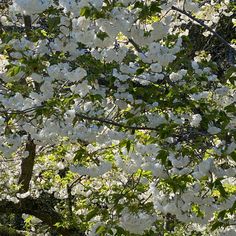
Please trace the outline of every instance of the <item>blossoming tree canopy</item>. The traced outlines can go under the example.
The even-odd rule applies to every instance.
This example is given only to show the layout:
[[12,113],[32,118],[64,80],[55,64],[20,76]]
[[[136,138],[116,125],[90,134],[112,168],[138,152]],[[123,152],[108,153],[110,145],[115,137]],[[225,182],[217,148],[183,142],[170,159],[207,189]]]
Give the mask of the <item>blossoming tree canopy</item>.
[[1,2],[0,41],[0,198],[0,235],[10,234],[19,235],[117,235],[144,235],[148,236],[165,235],[235,235],[236,190],[235,186],[236,138],[235,80],[236,76],[235,58],[236,50],[235,25],[235,1],[225,0],[221,1],[187,0],[172,1],[152,0],[14,0]]

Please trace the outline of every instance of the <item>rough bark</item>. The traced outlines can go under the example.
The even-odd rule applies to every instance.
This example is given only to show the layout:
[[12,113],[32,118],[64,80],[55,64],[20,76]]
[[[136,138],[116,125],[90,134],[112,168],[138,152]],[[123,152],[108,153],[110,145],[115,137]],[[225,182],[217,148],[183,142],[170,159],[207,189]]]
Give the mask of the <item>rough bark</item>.
[[27,37],[31,38],[30,37],[30,34],[32,26],[32,24],[31,17],[29,15],[25,15],[23,16],[25,27],[25,29]]
[[20,175],[18,183],[21,185],[20,192],[23,193],[28,191],[29,189],[30,183],[32,176],[34,164],[34,160],[36,155],[36,146],[30,136],[28,138],[28,143],[27,141],[25,150],[29,153],[27,157],[22,160],[21,167],[21,175]]
[[57,223],[63,223],[65,219],[62,216],[62,215],[55,211],[53,207],[46,203],[45,198],[40,197],[36,199],[35,199],[31,197],[28,197],[24,199],[21,199],[19,203],[14,203],[10,201],[6,200],[4,200],[0,201],[0,213],[6,213],[23,214],[23,213],[35,216],[36,217],[41,220],[51,228],[58,232],[60,234],[64,236],[82,236],[86,235],[77,228],[73,227],[66,228],[60,227],[59,228],[55,227],[56,222]]
[[12,228],[11,227],[3,226],[0,225],[0,235],[3,236],[25,236],[26,234],[26,232],[24,231],[19,231]]

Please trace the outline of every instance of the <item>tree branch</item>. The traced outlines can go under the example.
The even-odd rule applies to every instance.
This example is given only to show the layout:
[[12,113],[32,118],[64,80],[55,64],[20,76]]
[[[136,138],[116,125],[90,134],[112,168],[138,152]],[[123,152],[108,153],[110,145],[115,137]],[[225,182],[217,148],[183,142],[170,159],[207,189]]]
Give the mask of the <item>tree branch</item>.
[[31,197],[26,197],[28,198],[21,199],[19,203],[14,203],[10,201],[6,200],[4,200],[0,201],[0,212],[10,214],[8,213],[19,214],[23,214],[23,213],[35,216],[36,217],[41,220],[50,227],[59,233],[64,236],[85,236],[85,234],[79,230],[79,229],[72,226],[67,228],[61,227],[56,227],[55,224],[58,223],[63,223],[65,220],[62,216],[61,214],[57,213],[51,205],[47,203],[47,200],[41,195],[39,198],[35,199]]
[[[133,130],[151,130],[156,131],[157,129],[155,128],[143,126],[131,126],[120,123],[110,120],[102,118],[95,117],[91,117],[86,115],[77,113],[76,116],[83,119],[93,121],[97,121],[99,122],[108,124],[123,128],[125,128]],[[0,114],[25,114],[32,111],[37,109],[38,108],[42,108],[45,106],[40,106],[36,107],[30,108],[29,109],[21,111],[14,110],[8,111],[0,111]],[[169,77],[167,81],[167,82],[173,86],[174,86],[174,84],[173,82],[169,80]]]
[[128,39],[131,44],[133,45],[137,52],[142,53],[143,53],[138,44],[135,43],[133,39]]
[[194,21],[198,23],[202,26],[208,30],[215,36],[228,48],[234,53],[236,54],[236,50],[220,35],[204,23],[204,21],[203,21],[199,19],[198,19],[190,14],[184,10],[182,10],[174,6],[172,6],[171,9],[176,11],[187,16]]
[[31,16],[27,15],[25,15],[23,16],[25,27],[26,34],[30,39],[30,34],[32,26]]
[[29,157],[23,158],[21,165],[21,175],[20,175],[18,183],[21,185],[20,192],[23,193],[28,191],[33,171],[34,161],[36,154],[36,146],[30,136],[28,136],[28,141],[26,144],[25,152],[26,151],[29,153],[28,156]]
[[[26,234],[26,232],[24,231],[17,230],[13,228],[5,226],[0,225],[0,235],[5,236],[3,235],[8,236],[25,236]],[[34,233],[33,235],[35,235]]]
[[108,124],[123,128],[125,128],[133,130],[150,130],[157,131],[157,129],[155,128],[143,126],[130,126],[120,123],[110,120],[102,118],[92,117],[86,115],[80,114],[77,113],[76,116],[83,119],[93,121],[97,121],[99,122]]

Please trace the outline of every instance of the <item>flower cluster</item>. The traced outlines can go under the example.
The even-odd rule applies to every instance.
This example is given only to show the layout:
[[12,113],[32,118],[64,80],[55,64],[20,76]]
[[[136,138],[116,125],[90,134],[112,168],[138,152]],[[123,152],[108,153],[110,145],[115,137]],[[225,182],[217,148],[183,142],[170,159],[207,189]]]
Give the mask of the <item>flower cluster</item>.
[[[233,32],[235,25],[233,0],[213,1],[182,0],[178,1],[132,0],[107,1],[103,0],[13,0],[8,9],[3,10],[0,23],[0,204],[0,234],[2,225],[8,224],[17,230],[26,229],[28,234],[47,235],[53,234],[72,235],[177,235],[231,235],[235,232],[235,194],[236,128],[235,105],[236,100],[235,79],[235,36]],[[24,218],[24,228],[11,219],[15,216]]]

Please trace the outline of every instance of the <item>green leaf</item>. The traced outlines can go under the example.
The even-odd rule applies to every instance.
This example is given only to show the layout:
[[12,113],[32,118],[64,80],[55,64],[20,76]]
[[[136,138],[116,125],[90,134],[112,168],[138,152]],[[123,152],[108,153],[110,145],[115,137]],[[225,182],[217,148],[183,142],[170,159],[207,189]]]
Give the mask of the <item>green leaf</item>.
[[99,234],[100,234],[106,231],[106,229],[104,225],[99,226],[96,230],[96,233]]
[[[60,17],[51,17],[53,18],[48,18],[48,22],[47,22],[48,24],[48,28],[50,32],[56,29],[58,26],[60,22]],[[43,31],[40,32],[43,33]],[[46,34],[45,36],[47,36]]]
[[127,232],[121,227],[117,226],[115,227],[117,231],[116,234],[118,236],[128,235],[127,234]]
[[105,32],[100,31],[100,32],[97,33],[97,37],[102,40],[103,40],[107,37],[109,37],[107,33]]
[[214,183],[214,187],[219,191],[222,197],[227,197],[227,195],[228,195],[223,186],[220,179],[216,179]]
[[139,75],[143,73],[145,69],[143,68],[139,68],[138,70],[137,68],[136,75]]
[[224,225],[224,223],[218,221],[212,225],[211,230],[213,231],[220,227]]
[[160,150],[158,155],[157,156],[158,159],[160,159],[162,164],[165,165],[167,160],[168,152],[165,150]]
[[76,152],[75,158],[74,156],[74,161],[80,161],[85,157],[87,153],[86,149],[82,148],[80,149]]
[[97,215],[98,211],[98,210],[96,207],[95,209],[90,211],[87,215],[86,217],[86,221],[90,221],[91,219]]
[[7,76],[12,77],[16,75],[21,71],[21,67],[16,65],[16,66],[11,67],[8,71],[7,74]]
[[[124,205],[116,203],[116,211],[118,214],[121,213],[124,208]],[[117,203],[119,200],[118,198],[118,200]]]
[[143,8],[144,4],[143,2],[138,1],[134,4],[134,8]]
[[80,9],[80,16],[85,16],[87,18],[90,16],[91,10],[89,7],[84,7]]
[[127,151],[129,152],[131,147],[131,141],[129,139],[126,144]]
[[41,34],[45,37],[47,37],[48,36],[46,31],[44,30],[40,30]]
[[236,151],[235,151],[231,153],[230,156],[236,163]]
[[150,10],[152,14],[159,13],[161,10],[159,3],[155,1],[153,1],[150,6]]
[[234,214],[236,209],[236,200],[233,205],[230,209],[230,211],[229,209],[230,214]]
[[219,218],[223,219],[226,213],[226,210],[221,211],[218,215],[218,219]]
[[232,84],[234,85],[236,78],[236,67],[234,66],[231,67],[227,70],[225,74],[225,78],[228,79],[231,83]]
[[235,113],[236,112],[235,105],[236,104],[231,104],[227,106],[224,108],[227,112]]

